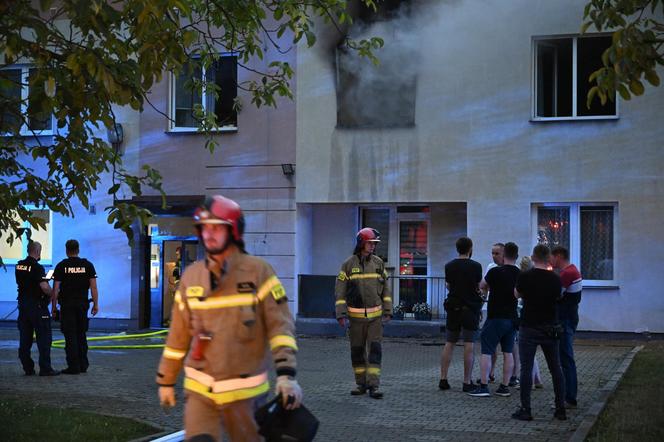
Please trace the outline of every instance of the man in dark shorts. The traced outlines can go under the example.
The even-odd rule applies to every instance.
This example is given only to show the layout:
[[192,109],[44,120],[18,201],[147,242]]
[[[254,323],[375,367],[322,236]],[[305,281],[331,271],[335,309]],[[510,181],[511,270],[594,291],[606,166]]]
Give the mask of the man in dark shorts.
[[521,361],[521,389],[520,393],[521,405],[511,417],[521,420],[532,420],[531,404],[532,371],[537,345],[541,346],[546,359],[547,365],[552,377],[555,397],[555,410],[554,417],[560,420],[566,420],[564,392],[564,382],[560,363],[558,342],[560,333],[557,322],[556,303],[560,297],[562,286],[559,276],[547,269],[549,264],[550,252],[547,246],[540,244],[534,247],[532,258],[534,267],[526,272],[521,273],[517,280],[515,291],[515,296],[523,299],[523,308],[519,336],[519,341]]
[[484,292],[491,292],[488,302],[487,318],[481,331],[481,372],[480,385],[468,395],[479,397],[487,397],[491,395],[488,386],[489,373],[492,366],[493,355],[495,355],[498,343],[500,343],[503,356],[503,375],[501,384],[494,394],[508,398],[511,394],[508,386],[514,363],[512,351],[513,351],[516,330],[515,323],[517,319],[517,301],[514,295],[514,289],[520,270],[515,264],[518,254],[518,247],[514,242],[509,242],[503,247],[504,259],[503,265],[494,267],[489,271],[480,285],[480,289]]
[[441,376],[438,387],[442,390],[450,389],[447,375],[454,347],[460,336],[464,339],[464,371],[463,392],[474,391],[475,385],[471,379],[474,360],[474,343],[478,337],[478,332],[480,313],[483,301],[480,295],[479,284],[482,279],[482,265],[471,259],[473,244],[471,238],[463,237],[457,240],[456,247],[459,256],[445,265],[445,272],[446,284],[449,293],[445,303],[445,309],[447,313],[446,332],[446,342],[441,357]]

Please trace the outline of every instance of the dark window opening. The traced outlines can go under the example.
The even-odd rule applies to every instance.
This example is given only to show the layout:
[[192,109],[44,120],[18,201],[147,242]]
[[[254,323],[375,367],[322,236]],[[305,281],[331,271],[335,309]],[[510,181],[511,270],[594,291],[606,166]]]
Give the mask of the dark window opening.
[[572,116],[572,39],[554,39],[537,41],[537,117],[557,117]]
[[[176,127],[198,127],[199,119],[196,113],[196,108],[204,106],[205,111],[214,113],[217,119],[217,123],[220,127],[237,125],[237,113],[234,105],[237,97],[237,56],[224,55],[217,60],[206,70],[204,78],[199,63],[192,62],[185,65],[176,78],[175,93],[175,107],[174,118]],[[208,84],[216,85],[216,98],[212,91],[205,91],[205,101],[203,101],[203,79]]]
[[[601,36],[594,37],[579,37],[542,39],[536,41],[536,74],[535,87],[536,101],[535,116],[544,118],[559,117],[598,116],[609,116],[616,115],[616,103],[609,101],[603,106],[598,100],[594,100],[590,108],[587,107],[587,95],[593,84],[588,81],[590,75],[602,66],[601,58],[603,51],[611,45],[611,37]],[[576,56],[575,60],[573,48],[576,41]],[[576,80],[576,90],[572,89]],[[576,66],[576,72],[573,68],[576,60]]]
[[337,49],[337,126],[345,128],[378,128],[411,127],[415,124],[416,78],[412,57],[406,50],[394,51],[390,54],[377,54],[380,59],[380,66],[375,66],[367,59],[358,55],[353,51]]
[[587,94],[595,82],[590,83],[588,79],[592,73],[603,66],[601,58],[603,53],[611,44],[611,37],[590,37],[586,38],[579,38],[577,45],[577,98],[578,102],[577,107],[577,113],[581,116],[604,115],[616,115],[616,105],[615,101],[608,100],[603,106],[598,98],[593,100],[589,109],[587,106]]

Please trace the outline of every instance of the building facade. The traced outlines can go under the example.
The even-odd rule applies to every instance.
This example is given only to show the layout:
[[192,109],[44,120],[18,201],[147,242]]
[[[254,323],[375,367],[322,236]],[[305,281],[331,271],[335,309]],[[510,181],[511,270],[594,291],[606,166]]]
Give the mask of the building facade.
[[[355,37],[375,35],[385,38],[385,48],[377,52],[380,68],[337,47],[344,37],[337,30],[321,28],[315,48],[301,48],[277,56],[296,67],[295,101],[279,100],[278,108],[255,108],[244,91],[227,86],[253,74],[234,68],[233,54],[222,54],[220,62],[203,75],[214,75],[224,98],[217,101],[189,95],[180,87],[186,79],[166,75],[150,96],[157,110],[148,108],[141,114],[118,108],[118,121],[124,126],[124,162],[131,172],[148,163],[162,172],[169,208],[161,209],[156,195],[132,199],[154,211],[155,217],[130,248],[123,234],[105,223],[110,176],[93,196],[89,211],[77,206],[74,220],[49,214],[49,229],[43,236],[47,269],[65,257],[64,242],[73,237],[81,242],[81,254],[95,263],[99,275],[100,317],[93,325],[126,328],[167,326],[177,270],[203,254],[190,222],[191,211],[208,195],[220,193],[241,203],[247,219],[247,250],[270,261],[288,292],[292,311],[303,316],[331,317],[334,308],[332,288],[340,264],[353,250],[357,230],[367,225],[381,230],[383,240],[377,251],[387,262],[397,303],[402,300],[408,311],[414,303],[428,302],[439,315],[445,291],[443,265],[455,256],[454,242],[466,234],[474,240],[474,257],[487,268],[492,243],[515,241],[526,256],[538,242],[567,245],[585,280],[579,327],[583,331],[664,332],[664,298],[660,294],[664,279],[658,265],[664,261],[664,237],[658,226],[664,212],[664,156],[662,152],[664,88],[647,88],[644,96],[603,106],[586,107],[587,80],[610,36],[601,34],[579,35],[585,0],[487,2],[387,1],[377,15],[355,10],[356,26],[343,31]],[[214,154],[205,150],[206,135],[198,134],[190,117],[193,104],[213,107],[223,122]],[[9,271],[0,273],[0,319],[14,318],[16,291],[11,257],[25,256],[20,244],[2,253]],[[238,113],[229,104],[236,96],[245,103]]]
[[436,279],[442,277],[445,262],[455,256],[454,239],[466,234],[474,240],[474,257],[487,268],[492,243],[514,241],[520,246],[520,255],[529,254],[537,242],[567,246],[585,279],[579,329],[628,332],[664,332],[664,299],[660,294],[663,281],[659,263],[664,262],[664,237],[657,223],[664,213],[663,88],[647,88],[644,97],[586,108],[587,82],[611,36],[604,34],[579,35],[585,1],[523,2],[391,2],[373,19],[347,31],[354,36],[378,35],[385,39],[385,49],[376,52],[382,63],[378,69],[339,50],[334,51],[335,35],[299,57],[297,68],[297,239],[298,273],[332,275],[353,247],[354,232],[366,225],[378,228],[388,241],[382,252],[393,275],[400,276],[394,301],[440,303]]

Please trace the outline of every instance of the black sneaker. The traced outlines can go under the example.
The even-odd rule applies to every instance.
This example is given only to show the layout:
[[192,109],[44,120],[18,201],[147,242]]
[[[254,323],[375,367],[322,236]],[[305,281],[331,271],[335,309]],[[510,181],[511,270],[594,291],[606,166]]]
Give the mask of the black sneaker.
[[491,395],[487,385],[485,383],[484,385],[480,384],[473,391],[466,393],[469,395],[475,397],[490,397]]
[[466,393],[472,392],[476,389],[477,385],[472,382],[468,383],[469,384],[463,383],[462,391]]
[[523,407],[519,407],[516,411],[516,412],[512,414],[512,418],[525,421],[531,421],[534,419],[533,418],[531,414],[531,410]]
[[567,419],[566,414],[566,412],[565,408],[557,408],[554,413],[554,417],[559,420],[561,420],[563,421]]
[[515,387],[519,386],[520,382],[519,378],[515,376],[511,376],[508,385],[510,387]]
[[500,384],[499,388],[495,390],[494,394],[503,397],[507,397],[511,396],[511,393],[508,387],[503,384]]
[[451,387],[447,380],[448,379],[442,379],[439,381],[438,388],[441,390],[449,390]]
[[365,386],[359,385],[349,393],[353,396],[358,396],[363,395],[366,393],[367,389]]
[[383,397],[383,392],[379,391],[378,387],[373,387],[369,389],[369,395],[371,398],[378,399],[382,399]]
[[55,370],[51,370],[49,371],[40,371],[39,376],[56,376],[60,374],[60,371]]
[[60,373],[65,374],[72,375],[76,375],[80,374],[80,371],[72,369],[72,368],[69,367],[60,371],[62,372]]

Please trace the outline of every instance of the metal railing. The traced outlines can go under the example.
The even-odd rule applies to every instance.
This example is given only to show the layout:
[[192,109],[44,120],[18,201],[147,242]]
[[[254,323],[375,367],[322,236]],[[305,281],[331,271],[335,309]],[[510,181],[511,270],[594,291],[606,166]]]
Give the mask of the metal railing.
[[394,275],[389,277],[388,283],[393,294],[393,301],[395,306],[400,303],[404,303],[405,319],[414,318],[414,313],[412,313],[412,308],[415,303],[425,302],[430,306],[432,313],[432,319],[444,319],[446,315],[443,305],[445,299],[447,295],[447,290],[444,277],[407,275]]

